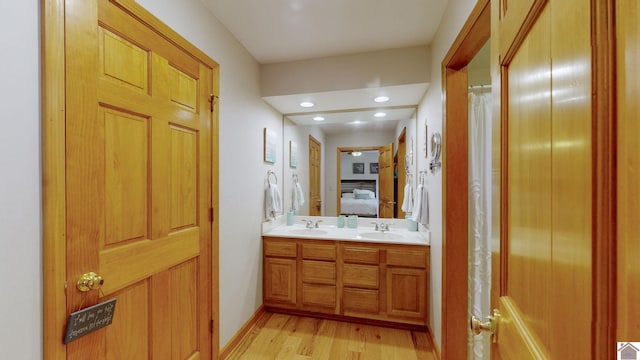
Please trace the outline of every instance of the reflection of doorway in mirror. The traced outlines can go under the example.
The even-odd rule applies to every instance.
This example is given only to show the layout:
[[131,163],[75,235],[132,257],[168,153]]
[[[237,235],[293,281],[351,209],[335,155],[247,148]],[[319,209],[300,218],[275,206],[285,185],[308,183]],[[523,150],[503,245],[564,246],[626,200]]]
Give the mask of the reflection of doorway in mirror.
[[320,184],[321,184],[321,143],[311,135],[309,135],[309,188],[310,186],[309,195],[309,216],[321,216],[322,210],[322,204]]

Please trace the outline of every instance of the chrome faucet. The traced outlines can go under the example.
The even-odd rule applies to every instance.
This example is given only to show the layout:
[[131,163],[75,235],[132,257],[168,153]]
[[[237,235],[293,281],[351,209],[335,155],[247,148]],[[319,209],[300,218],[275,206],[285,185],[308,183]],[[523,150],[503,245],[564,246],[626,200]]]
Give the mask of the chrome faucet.
[[380,231],[382,232],[389,231],[389,226],[393,224],[388,224],[383,222],[377,223],[378,222],[372,224],[375,224],[375,231]]
[[304,226],[308,229],[318,228],[319,226],[318,222],[322,222],[322,220],[318,220],[314,222],[313,220],[301,220],[305,222],[306,222],[306,226]]

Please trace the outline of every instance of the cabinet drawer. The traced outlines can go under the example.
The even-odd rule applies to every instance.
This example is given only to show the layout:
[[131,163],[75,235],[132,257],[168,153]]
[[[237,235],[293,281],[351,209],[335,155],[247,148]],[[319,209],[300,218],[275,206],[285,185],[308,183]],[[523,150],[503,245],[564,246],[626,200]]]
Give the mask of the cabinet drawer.
[[372,264],[376,265],[379,264],[379,249],[375,248],[364,247],[348,246],[343,246],[343,261],[350,263]]
[[330,284],[336,284],[336,264],[333,262],[328,262],[308,260],[303,260],[302,267],[303,278],[303,282],[307,283]]
[[377,289],[379,286],[379,270],[378,266],[349,264],[344,264],[342,277],[344,286],[349,286],[353,287]]
[[411,250],[413,249],[387,249],[387,265],[407,267],[420,268],[425,269],[427,262],[427,254],[425,250],[419,249]]
[[283,241],[265,240],[264,243],[264,256],[287,257],[296,257],[296,243],[292,241],[291,242]]
[[356,289],[350,288],[343,288],[343,305],[345,313],[349,312],[377,314],[379,313],[379,290],[374,290]]
[[302,244],[302,257],[305,259],[321,260],[336,261],[336,245],[330,244]]
[[304,284],[302,291],[302,300],[303,306],[314,306],[325,307],[335,309],[337,302],[337,295],[336,286],[308,284]]

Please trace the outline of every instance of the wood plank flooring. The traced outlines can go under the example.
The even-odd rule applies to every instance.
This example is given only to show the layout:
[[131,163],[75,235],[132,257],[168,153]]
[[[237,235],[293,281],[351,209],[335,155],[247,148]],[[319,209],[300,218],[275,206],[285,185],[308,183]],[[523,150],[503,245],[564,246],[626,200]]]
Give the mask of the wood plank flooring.
[[230,360],[305,359],[326,359],[335,360],[339,359],[404,360],[436,360],[429,336],[426,332],[413,331],[306,317],[272,313],[267,312],[262,315],[253,327],[226,359]]

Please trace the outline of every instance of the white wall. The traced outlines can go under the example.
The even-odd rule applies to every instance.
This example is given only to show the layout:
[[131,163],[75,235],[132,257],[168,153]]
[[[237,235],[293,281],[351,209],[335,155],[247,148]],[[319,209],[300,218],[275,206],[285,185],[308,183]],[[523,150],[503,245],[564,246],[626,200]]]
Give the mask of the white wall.
[[3,35],[0,42],[3,53],[0,70],[0,109],[2,128],[0,132],[0,248],[0,341],[1,357],[8,359],[40,359],[42,355],[42,270],[41,253],[42,249],[41,232],[40,102],[39,17],[39,1],[3,1],[0,7],[0,29]]
[[261,226],[264,217],[263,196],[267,169],[271,169],[281,177],[284,157],[279,146],[275,165],[263,163],[263,127],[277,131],[278,143],[282,141],[282,122],[281,115],[261,100],[259,88],[259,65],[240,43],[232,35],[205,7],[199,0],[137,0],[140,4],[220,64],[220,140],[219,149],[220,183],[219,189],[220,199],[220,345],[225,345],[262,303]]
[[[442,133],[443,123],[443,100],[442,85],[441,63],[474,6],[477,0],[450,0],[432,44],[432,76],[431,81],[432,85],[428,90],[419,106],[418,117],[418,152],[423,154],[417,157],[419,170],[428,170],[428,161],[423,152],[425,139],[424,128],[425,120],[428,125],[429,136],[436,131]],[[430,314],[430,326],[434,334],[438,348],[441,348],[442,326],[442,200],[442,171],[438,170],[435,174],[428,173],[427,180],[429,191],[429,208],[434,209],[430,213],[431,247],[431,280],[430,303],[431,307]]]

